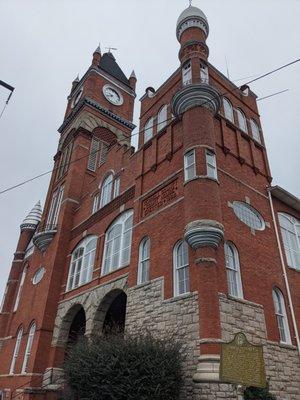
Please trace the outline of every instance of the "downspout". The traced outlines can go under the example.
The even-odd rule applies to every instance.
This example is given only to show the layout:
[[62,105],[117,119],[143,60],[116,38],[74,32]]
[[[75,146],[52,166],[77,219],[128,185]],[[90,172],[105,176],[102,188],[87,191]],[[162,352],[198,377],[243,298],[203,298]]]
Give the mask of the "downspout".
[[271,210],[274,227],[279,251],[283,275],[287,292],[289,305],[291,313],[294,330],[296,339],[299,356],[300,358],[300,343],[299,334],[297,326],[295,314],[293,304],[290,288],[286,270],[282,248],[278,230],[278,228],[274,211],[273,203],[272,198],[270,187],[267,188]]

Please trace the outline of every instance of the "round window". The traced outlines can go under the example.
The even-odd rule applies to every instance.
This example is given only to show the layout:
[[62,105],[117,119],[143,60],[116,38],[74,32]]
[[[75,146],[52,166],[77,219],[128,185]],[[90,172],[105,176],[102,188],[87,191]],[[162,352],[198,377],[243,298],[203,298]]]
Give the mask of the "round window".
[[265,223],[262,217],[253,207],[248,204],[243,202],[242,202],[237,201],[233,202],[233,209],[236,216],[244,223],[251,228],[255,230],[264,230],[265,228]]
[[44,275],[45,271],[45,268],[44,267],[40,267],[36,272],[33,277],[32,282],[35,285],[39,283],[42,279]]

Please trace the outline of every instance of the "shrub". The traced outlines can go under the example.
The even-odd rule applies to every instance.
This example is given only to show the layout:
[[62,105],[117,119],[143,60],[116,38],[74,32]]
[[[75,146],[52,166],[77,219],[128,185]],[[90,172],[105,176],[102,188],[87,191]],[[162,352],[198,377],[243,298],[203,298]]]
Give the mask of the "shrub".
[[175,400],[179,398],[179,393],[182,386],[182,376],[181,371],[182,357],[180,351],[180,345],[172,339],[156,339],[149,335],[145,336],[131,336],[111,335],[93,338],[89,340],[81,340],[70,349],[64,365],[65,376],[67,384],[67,389],[64,398],[75,400],[159,400]]
[[276,400],[276,396],[272,395],[269,391],[269,388],[261,388],[249,387],[245,389],[244,394],[244,400]]

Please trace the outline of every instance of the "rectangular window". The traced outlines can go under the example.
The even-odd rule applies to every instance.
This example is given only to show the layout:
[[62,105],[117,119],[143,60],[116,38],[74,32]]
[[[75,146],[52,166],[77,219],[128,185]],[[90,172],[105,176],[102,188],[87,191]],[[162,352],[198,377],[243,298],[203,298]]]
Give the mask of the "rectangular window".
[[27,270],[27,268],[26,266],[23,270],[21,277],[20,282],[18,289],[17,295],[14,306],[13,312],[15,312],[17,310],[19,303],[23,286],[24,284],[25,279]]
[[49,212],[47,221],[47,225],[49,229],[55,228],[57,224],[59,215],[60,208],[64,190],[64,186],[60,186],[53,194]]
[[200,66],[200,81],[203,83],[207,83],[207,84],[209,83],[209,79],[208,68],[206,65],[201,63]]
[[59,166],[56,179],[58,180],[59,179],[67,172],[69,165],[72,151],[73,143],[71,142],[66,146],[61,155]]
[[195,154],[195,150],[192,150],[190,151],[184,155],[184,177],[185,181],[187,181],[195,177],[196,175],[196,171]]
[[187,85],[192,83],[192,78],[191,63],[189,60],[187,63],[186,62],[182,68],[182,82],[183,86]]
[[206,150],[206,156],[207,172],[207,176],[214,179],[217,179],[217,173],[216,158],[215,153],[209,150]]
[[113,198],[117,198],[115,197],[119,196],[120,192],[120,177],[116,177],[118,178],[115,178],[114,183],[114,189]]
[[5,300],[8,290],[8,285],[7,283],[5,290],[1,303],[0,309],[0,313],[4,312],[3,311],[4,304]]

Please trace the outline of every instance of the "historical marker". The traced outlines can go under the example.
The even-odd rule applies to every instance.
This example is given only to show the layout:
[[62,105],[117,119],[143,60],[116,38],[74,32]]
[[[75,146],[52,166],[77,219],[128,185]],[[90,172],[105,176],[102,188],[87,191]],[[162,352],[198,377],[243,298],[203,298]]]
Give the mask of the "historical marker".
[[245,335],[241,332],[236,334],[234,340],[228,343],[223,343],[221,349],[220,376],[220,381],[230,383],[239,384],[245,386],[266,387],[266,378],[263,354],[263,347],[259,345],[254,345],[249,343]]

